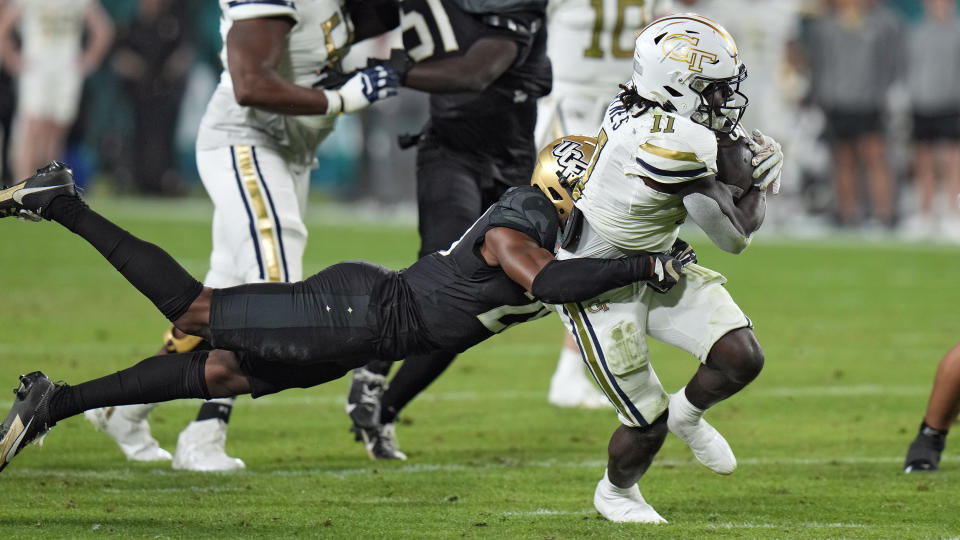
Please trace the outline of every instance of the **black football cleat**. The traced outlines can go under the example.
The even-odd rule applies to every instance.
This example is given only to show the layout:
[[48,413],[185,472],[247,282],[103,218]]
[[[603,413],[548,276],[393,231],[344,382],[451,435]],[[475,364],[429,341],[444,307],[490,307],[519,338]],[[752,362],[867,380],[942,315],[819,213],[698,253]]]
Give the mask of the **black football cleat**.
[[0,190],[0,217],[21,216],[33,219],[38,218],[54,198],[61,195],[77,195],[71,167],[59,161],[53,161],[49,165],[37,170],[36,174],[22,182],[9,188]]
[[[386,377],[363,368],[357,368],[352,371],[351,383],[347,398],[346,411],[356,428],[365,429],[375,428],[380,425],[381,400],[386,388]],[[356,440],[361,440],[358,433]]]
[[16,395],[12,409],[0,428],[0,471],[2,471],[25,445],[35,442],[39,444],[54,424],[49,419],[48,407],[50,398],[58,385],[49,380],[44,373],[37,371],[20,377],[20,386],[13,391]]
[[389,424],[382,424],[372,428],[362,428],[355,425],[352,429],[359,440],[362,440],[370,458],[374,460],[406,460],[407,456],[404,452],[400,451],[396,434],[394,422]]
[[927,433],[922,429],[910,446],[905,460],[904,473],[923,472],[935,472],[939,470],[939,464],[942,452],[945,446],[945,435],[937,434]]

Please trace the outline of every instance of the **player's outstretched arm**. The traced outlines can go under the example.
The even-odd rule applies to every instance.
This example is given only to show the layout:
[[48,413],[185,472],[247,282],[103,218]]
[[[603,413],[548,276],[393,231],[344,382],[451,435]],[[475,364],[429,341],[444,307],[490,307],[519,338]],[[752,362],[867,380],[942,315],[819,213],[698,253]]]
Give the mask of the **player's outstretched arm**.
[[317,115],[355,112],[378,100],[395,95],[399,81],[395,72],[381,66],[360,71],[353,76],[338,90],[324,90],[299,86],[281,77],[278,68],[286,47],[288,35],[294,24],[289,18],[260,18],[236,21],[228,32],[226,40],[228,70],[230,74],[237,103],[243,106],[250,106],[285,115]]
[[716,245],[725,251],[738,254],[747,248],[755,231],[759,229],[764,219],[766,204],[766,191],[758,189],[750,189],[737,201],[728,189],[712,175],[690,183],[681,192],[683,203],[689,215]]
[[532,238],[516,230],[504,227],[496,227],[487,232],[481,252],[486,262],[492,266],[500,266],[507,275],[541,301],[552,304],[560,304],[587,300],[609,290],[639,281],[646,281],[658,291],[665,292],[678,282],[682,265],[670,255],[657,253],[645,253],[619,259],[593,259],[587,258],[559,261],[547,250],[539,246]]
[[464,55],[415,64],[407,73],[403,84],[407,87],[427,92],[439,92],[482,91],[499,78],[515,61],[519,52],[519,47],[515,41],[505,38],[486,37],[476,41]]

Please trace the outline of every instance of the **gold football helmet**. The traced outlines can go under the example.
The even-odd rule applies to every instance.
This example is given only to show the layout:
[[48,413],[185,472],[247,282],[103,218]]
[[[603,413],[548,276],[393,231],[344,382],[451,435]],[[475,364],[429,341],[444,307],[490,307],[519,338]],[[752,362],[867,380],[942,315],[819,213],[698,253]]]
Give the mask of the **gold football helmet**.
[[554,140],[541,150],[531,180],[531,184],[538,187],[552,202],[557,210],[563,239],[561,243],[565,245],[572,239],[573,226],[577,219],[570,219],[576,211],[571,193],[574,186],[582,174],[586,171],[596,149],[596,138],[578,135],[569,135]]

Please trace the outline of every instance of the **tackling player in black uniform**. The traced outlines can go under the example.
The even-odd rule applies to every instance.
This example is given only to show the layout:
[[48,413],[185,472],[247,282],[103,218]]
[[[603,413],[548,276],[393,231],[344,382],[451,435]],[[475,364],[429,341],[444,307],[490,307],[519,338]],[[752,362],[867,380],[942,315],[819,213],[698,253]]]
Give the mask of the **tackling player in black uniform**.
[[[223,397],[249,393],[257,397],[293,387],[309,387],[335,379],[374,358],[394,360],[438,350],[456,354],[512,325],[546,314],[540,302],[563,303],[587,299],[607,290],[643,279],[664,291],[676,284],[683,263],[692,253],[678,260],[667,254],[644,254],[621,259],[581,259],[557,261],[552,256],[559,235],[574,221],[567,219],[573,207],[563,208],[534,186],[513,188],[487,210],[452,248],[426,256],[404,271],[394,271],[363,261],[338,263],[298,283],[258,283],[217,290],[202,285],[163,250],[128,233],[90,209],[77,195],[69,167],[55,162],[26,181],[0,192],[0,215],[55,220],[89,242],[180,330],[206,339],[214,350],[153,356],[128,369],[77,385],[54,384],[41,371],[22,376],[13,407],[0,429],[0,471],[24,446],[42,437],[58,421],[93,408],[187,398]],[[567,138],[544,150],[549,168],[540,178],[558,178],[569,153],[593,153],[592,141]],[[565,190],[555,179],[547,190]]]
[[[405,0],[402,4],[401,24],[405,51],[415,63],[405,74],[400,70],[404,86],[430,93],[430,118],[422,133],[409,142],[417,141],[417,196],[421,244],[419,258],[450,246],[490,204],[494,203],[510,187],[528,184],[537,156],[534,140],[537,98],[549,93],[552,82],[551,62],[546,55],[545,0]],[[363,438],[372,458],[406,458],[395,446],[392,423],[400,410],[446,369],[455,357],[455,350],[438,350],[403,363],[383,395],[391,361],[371,362],[365,369],[355,372],[347,407],[359,439]]]

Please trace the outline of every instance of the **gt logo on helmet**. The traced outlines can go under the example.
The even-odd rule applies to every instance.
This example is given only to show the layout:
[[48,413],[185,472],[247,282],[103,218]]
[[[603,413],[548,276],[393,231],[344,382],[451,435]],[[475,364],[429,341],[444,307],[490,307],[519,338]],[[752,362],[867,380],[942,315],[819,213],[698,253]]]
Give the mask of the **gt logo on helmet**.
[[552,149],[553,156],[557,158],[556,162],[560,169],[559,174],[564,178],[569,178],[582,174],[586,169],[588,165],[581,147],[581,143],[576,141],[564,139]]
[[673,34],[662,39],[660,45],[665,55],[670,59],[687,63],[689,67],[690,71],[702,73],[703,69],[702,65],[704,61],[715,65],[718,61],[718,56],[711,52],[695,48],[699,43],[699,38],[683,34]]

